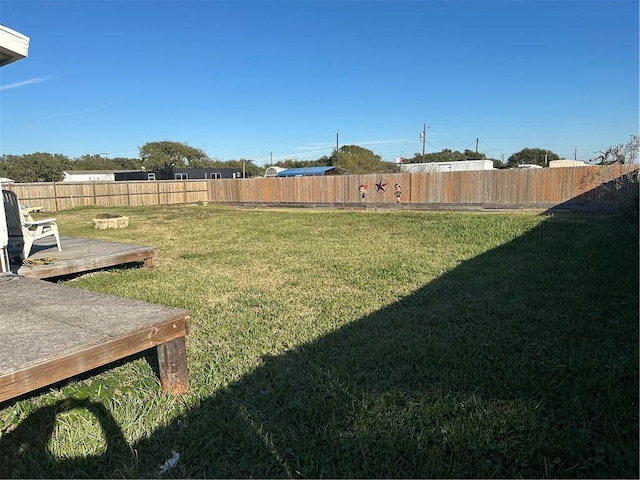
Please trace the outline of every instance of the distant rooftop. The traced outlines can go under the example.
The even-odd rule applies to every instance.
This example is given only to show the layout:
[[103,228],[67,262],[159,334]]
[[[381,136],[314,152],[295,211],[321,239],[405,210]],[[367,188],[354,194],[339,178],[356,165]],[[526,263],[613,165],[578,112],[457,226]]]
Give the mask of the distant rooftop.
[[115,169],[113,170],[64,170],[63,174],[73,175],[104,174],[122,173],[131,172],[137,172],[141,170],[131,170]]
[[337,174],[337,167],[333,166],[320,166],[318,167],[310,167],[292,168],[281,171],[277,173],[277,177],[284,177],[307,176],[320,176],[328,174]]

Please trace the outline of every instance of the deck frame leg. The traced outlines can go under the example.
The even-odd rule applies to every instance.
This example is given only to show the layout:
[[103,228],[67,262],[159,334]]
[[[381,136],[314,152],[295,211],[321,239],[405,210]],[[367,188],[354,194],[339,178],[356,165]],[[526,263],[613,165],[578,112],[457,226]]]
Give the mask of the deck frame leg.
[[156,346],[157,350],[160,373],[160,379],[163,391],[176,395],[180,395],[185,393],[189,390],[189,386],[185,337],[180,337],[176,339]]
[[149,257],[144,259],[144,268],[147,270],[153,270],[154,268],[154,259],[153,257]]

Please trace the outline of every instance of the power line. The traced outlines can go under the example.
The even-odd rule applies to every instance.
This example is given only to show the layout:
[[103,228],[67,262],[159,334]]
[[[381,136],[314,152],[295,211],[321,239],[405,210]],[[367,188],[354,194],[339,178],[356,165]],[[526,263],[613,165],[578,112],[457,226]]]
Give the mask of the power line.
[[[258,155],[223,157],[214,157],[218,161],[236,160],[240,158],[255,161],[276,161],[294,158],[308,158],[317,154],[329,155],[335,146],[331,146],[328,142],[321,142],[318,147],[305,150],[298,150],[281,154]],[[591,153],[595,153],[605,147],[585,146],[578,141],[572,142],[571,148],[557,141],[561,137],[573,137],[573,134],[561,135],[557,133],[551,143],[539,142],[549,137],[549,135],[537,136],[535,143],[544,143],[543,147],[552,150],[562,145],[561,151],[556,151],[562,158],[572,158],[578,156],[578,149],[583,153],[579,156],[586,157]],[[427,137],[427,125],[423,123],[423,129],[419,139],[406,138],[377,141],[354,142],[353,145],[361,146],[384,145],[418,145],[418,141],[422,143],[425,156],[428,145],[436,151],[442,151],[446,149],[433,144]],[[496,158],[507,156],[502,150],[489,145],[483,140],[476,138],[465,146],[462,150],[469,149],[476,143],[476,149],[481,151],[488,156]],[[501,137],[501,141],[513,138],[534,138],[529,135],[509,136]],[[336,144],[339,148],[339,141],[338,134],[336,134]],[[308,142],[293,142],[288,143],[308,143]],[[409,147],[402,150],[406,152]],[[446,150],[453,149],[449,146]],[[394,154],[399,153],[394,150]]]

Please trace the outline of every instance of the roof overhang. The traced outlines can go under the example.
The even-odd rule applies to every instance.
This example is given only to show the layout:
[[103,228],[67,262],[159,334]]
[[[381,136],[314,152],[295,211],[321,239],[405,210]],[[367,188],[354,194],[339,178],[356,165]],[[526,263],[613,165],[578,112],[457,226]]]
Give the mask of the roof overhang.
[[8,28],[0,24],[0,67],[4,66],[15,61],[19,60],[28,56],[29,43],[30,39],[26,36]]

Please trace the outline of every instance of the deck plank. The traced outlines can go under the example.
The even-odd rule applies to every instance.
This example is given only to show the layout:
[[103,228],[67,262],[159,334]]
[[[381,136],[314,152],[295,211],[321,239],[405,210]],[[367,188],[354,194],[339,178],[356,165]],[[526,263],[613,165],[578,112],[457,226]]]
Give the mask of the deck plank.
[[[0,357],[0,402],[51,384],[153,347],[163,346],[159,353],[165,355],[165,350],[174,348],[174,341],[184,339],[188,329],[189,314],[186,310],[91,292],[27,277],[3,274],[0,278],[0,343],[2,350]],[[165,391],[181,393],[188,389],[186,366],[186,351],[182,348],[168,366],[161,365],[161,383]]]
[[[145,267],[149,269],[153,268],[153,261],[157,256],[157,247],[136,245],[71,237],[61,237],[62,252],[58,251],[56,245],[47,238],[41,239],[36,242],[28,259],[27,264],[13,267],[13,272],[26,277],[43,279],[80,273],[131,263],[144,263]],[[43,259],[47,259],[48,264],[39,264]]]

